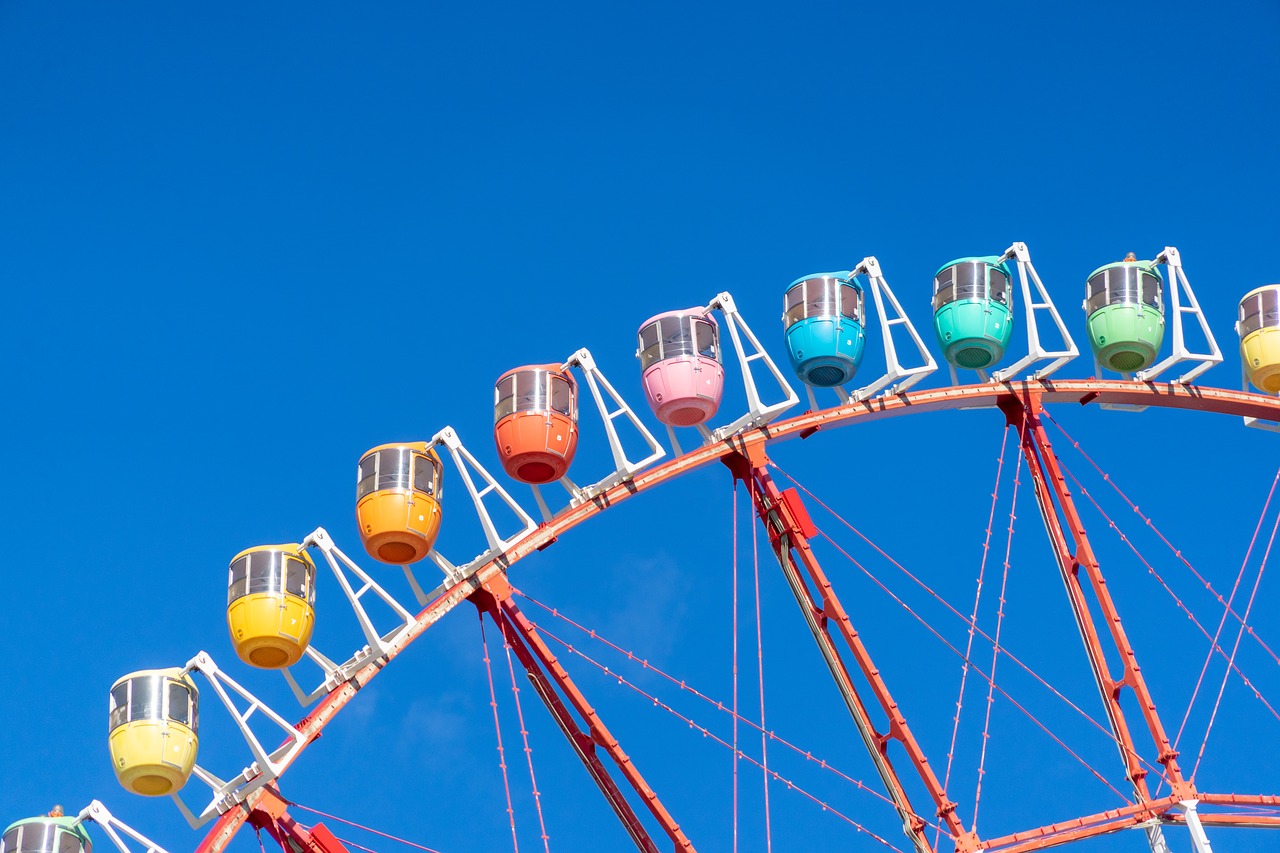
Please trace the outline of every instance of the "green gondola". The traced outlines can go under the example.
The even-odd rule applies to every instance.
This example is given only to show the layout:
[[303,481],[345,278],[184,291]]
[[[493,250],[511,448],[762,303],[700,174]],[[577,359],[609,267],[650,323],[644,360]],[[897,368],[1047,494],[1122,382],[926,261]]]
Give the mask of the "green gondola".
[[77,818],[66,816],[56,817],[40,816],[17,821],[10,825],[0,837],[0,853],[91,853],[92,843],[83,825]]
[[1155,362],[1162,346],[1165,328],[1163,282],[1160,273],[1151,262],[1135,261],[1122,261],[1101,266],[1087,277],[1085,307],[1090,344],[1096,360],[1103,367],[1123,374],[1145,369]]

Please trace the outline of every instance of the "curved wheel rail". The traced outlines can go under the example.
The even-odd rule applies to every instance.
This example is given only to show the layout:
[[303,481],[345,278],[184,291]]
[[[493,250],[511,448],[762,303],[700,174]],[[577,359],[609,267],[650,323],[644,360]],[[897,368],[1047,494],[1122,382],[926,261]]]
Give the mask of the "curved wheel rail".
[[[442,594],[417,616],[412,627],[387,654],[387,661],[399,655],[414,639],[478,589],[503,576],[509,565],[553,543],[560,535],[618,503],[687,472],[762,443],[773,443],[864,420],[928,412],[996,405],[1000,398],[1038,396],[1043,403],[1088,405],[1098,403],[1191,410],[1272,421],[1280,420],[1280,397],[1224,389],[1116,380],[1088,380],[1026,381],[951,387],[905,393],[803,414],[716,444],[701,447],[639,474],[633,480],[611,488],[589,502],[567,509],[517,541],[506,551]],[[365,684],[374,678],[386,663],[380,660],[368,664],[347,681],[324,697],[296,726],[308,745]],[[259,788],[243,803],[220,816],[197,848],[197,853],[221,853],[267,791]]]

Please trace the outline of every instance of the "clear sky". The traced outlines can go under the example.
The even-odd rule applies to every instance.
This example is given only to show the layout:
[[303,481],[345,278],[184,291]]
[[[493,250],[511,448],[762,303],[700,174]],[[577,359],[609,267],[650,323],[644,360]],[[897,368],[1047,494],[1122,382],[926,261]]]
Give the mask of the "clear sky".
[[[319,525],[409,602],[401,574],[362,556],[353,516],[355,461],[383,441],[425,439],[448,423],[493,470],[491,383],[510,366],[559,360],[585,345],[631,403],[642,408],[633,334],[645,317],[730,292],[775,358],[784,360],[778,307],[790,280],[876,255],[914,322],[929,334],[929,280],[939,264],[1023,242],[1080,342],[1084,276],[1103,263],[1176,245],[1227,359],[1203,383],[1239,387],[1234,306],[1246,289],[1277,281],[1280,6],[1267,2],[1079,4],[280,3],[243,6],[3,2],[0,10],[0,445],[6,449],[0,515],[8,571],[0,717],[0,818],[6,821],[95,799],[173,851],[199,842],[170,803],[130,796],[115,783],[105,747],[108,687],[131,669],[182,664],[203,648],[289,719],[304,714],[279,677],[236,662],[223,619],[227,562],[248,545],[298,540]],[[474,609],[464,606],[430,630],[358,697],[281,782],[294,801],[449,852],[504,850],[511,844]],[[515,584],[720,701],[731,702],[732,485],[719,467],[693,473],[598,518],[512,570]],[[1001,417],[980,410],[856,426],[778,448],[778,463],[961,610],[970,609],[1001,439]],[[1280,459],[1276,437],[1219,416],[1071,410],[1054,414],[1218,589],[1230,590]],[[563,660],[701,851],[733,851],[731,753],[566,652]],[[871,786],[876,778],[774,563],[760,553],[768,728]],[[978,828],[996,835],[1121,805],[1122,800],[997,695]],[[835,550],[819,552],[936,767],[945,769],[960,661]],[[1103,717],[1023,473],[1003,628],[1010,647],[1095,719]],[[1168,727],[1178,729],[1208,643],[1090,506],[1087,518]],[[552,850],[625,851],[627,839],[528,689],[521,692]],[[1204,789],[1280,793],[1273,762],[1280,724],[1242,685],[1229,685],[1198,781]],[[1063,441],[1063,459],[1210,631],[1222,613],[1190,573]],[[886,850],[782,784],[770,788],[773,851]],[[1000,682],[1114,785],[1125,788],[1113,745],[1075,711],[1001,660]],[[768,753],[778,772],[905,850],[890,807],[776,745]],[[964,646],[966,627],[817,508],[814,520],[951,641]],[[541,849],[504,660],[496,670],[521,849]],[[971,679],[964,703],[952,792],[971,820],[986,695]],[[758,715],[749,529],[740,506],[741,708]],[[205,691],[201,763],[229,777],[249,761],[211,692]],[[331,576],[322,573],[316,645],[341,658],[360,643]],[[765,850],[760,774],[741,763],[738,850]],[[641,671],[619,670],[720,736],[730,737],[729,717]],[[463,560],[481,546],[451,470],[443,548]],[[1277,663],[1246,640],[1237,660],[1274,705],[1280,698]],[[1182,751],[1194,760],[1222,671],[1215,667],[1192,714]],[[1258,633],[1280,641],[1276,578],[1264,575],[1255,612]],[[579,480],[605,464],[598,424],[584,419]],[[1003,558],[1014,466],[1006,464],[991,553]],[[1219,851],[1274,850],[1274,837],[1220,835]],[[343,828],[337,834],[383,853],[399,846]],[[1141,850],[1132,832],[1084,849]],[[988,586],[980,619],[995,626],[995,587]],[[1061,375],[1089,376],[1085,357]],[[247,831],[234,849],[258,849]]]

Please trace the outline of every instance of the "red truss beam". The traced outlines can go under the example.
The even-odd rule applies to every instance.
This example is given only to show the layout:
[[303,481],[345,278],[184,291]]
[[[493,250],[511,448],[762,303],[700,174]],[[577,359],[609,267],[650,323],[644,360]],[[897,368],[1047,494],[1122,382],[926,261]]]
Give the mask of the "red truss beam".
[[[762,445],[752,445],[744,454],[725,459],[735,476],[750,483],[756,511],[768,531],[771,547],[881,778],[903,822],[904,829],[918,853],[930,853],[934,849],[926,836],[926,823],[913,808],[901,779],[888,755],[888,742],[895,739],[905,748],[913,766],[930,795],[958,853],[979,850],[977,835],[966,830],[956,811],[956,805],[948,797],[851,620],[810,547],[810,540],[817,532],[795,489],[780,491],[769,474]],[[887,733],[882,733],[875,725],[828,628],[833,624],[888,719]],[[791,554],[795,553],[809,578],[804,580]],[[818,602],[808,584],[818,589]]]
[[[1164,728],[1116,606],[1089,541],[1083,523],[1041,419],[1042,404],[1038,394],[1028,393],[1025,401],[1011,395],[1002,402],[1009,420],[1022,431],[1021,445],[1033,480],[1035,494],[1097,685],[1129,779],[1141,804],[1152,800],[1146,780],[1147,771],[1140,762],[1135,743],[1119,702],[1123,689],[1132,689],[1157,750],[1157,762],[1164,766],[1174,794],[1179,800],[1195,799],[1194,786],[1184,779],[1177,761],[1177,754]],[[1123,663],[1123,674],[1115,679],[1109,671],[1100,634],[1095,626],[1080,575],[1082,569],[1089,582],[1089,587]],[[1058,511],[1067,524],[1065,531]]]
[[309,831],[297,823],[287,812],[288,804],[273,787],[263,788],[264,794],[247,816],[247,822],[258,830],[265,830],[280,846],[287,853],[349,853],[348,849],[325,827],[317,822]]
[[[642,853],[658,853],[659,849],[617,785],[597,753],[597,747],[602,748],[657,821],[677,851],[694,851],[694,847],[584,696],[531,624],[509,597],[509,584],[491,582],[471,597],[477,606],[490,615],[523,665],[535,690],[637,847]],[[585,731],[575,720],[570,708],[586,723]]]

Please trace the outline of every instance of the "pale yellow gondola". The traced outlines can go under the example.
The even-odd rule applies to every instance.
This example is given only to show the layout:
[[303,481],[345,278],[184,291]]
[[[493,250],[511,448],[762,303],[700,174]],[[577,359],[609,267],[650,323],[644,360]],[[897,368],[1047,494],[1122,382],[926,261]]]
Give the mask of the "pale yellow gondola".
[[1247,379],[1258,389],[1270,394],[1280,393],[1280,284],[1271,284],[1251,290],[1240,302],[1237,329],[1240,339],[1241,354]]
[[167,795],[183,787],[191,774],[198,753],[198,691],[193,681],[178,668],[136,671],[119,679],[111,688],[109,714],[109,748],[113,767],[120,783],[131,792],[148,796]]

